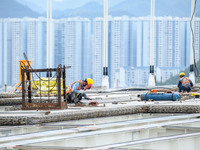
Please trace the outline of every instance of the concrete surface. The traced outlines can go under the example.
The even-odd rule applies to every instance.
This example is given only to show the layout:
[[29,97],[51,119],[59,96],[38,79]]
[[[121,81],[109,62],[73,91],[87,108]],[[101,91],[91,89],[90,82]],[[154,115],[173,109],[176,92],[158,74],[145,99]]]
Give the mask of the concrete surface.
[[[53,122],[73,120],[89,118],[124,115],[139,113],[200,113],[200,99],[190,99],[182,101],[142,101],[136,96],[139,94],[147,92],[148,91],[139,91],[117,90],[119,91],[95,92],[91,92],[87,95],[94,100],[99,102],[99,106],[87,106],[90,101],[82,99],[82,102],[87,105],[83,107],[75,107],[74,104],[68,104],[68,109],[58,110],[31,110],[33,111],[27,110],[21,110],[21,97],[13,98],[0,98],[1,107],[0,108],[0,126],[15,125],[28,125],[44,123]],[[47,101],[47,97],[42,100]],[[34,101],[38,101],[37,97]],[[8,106],[1,106],[3,105],[10,105]]]

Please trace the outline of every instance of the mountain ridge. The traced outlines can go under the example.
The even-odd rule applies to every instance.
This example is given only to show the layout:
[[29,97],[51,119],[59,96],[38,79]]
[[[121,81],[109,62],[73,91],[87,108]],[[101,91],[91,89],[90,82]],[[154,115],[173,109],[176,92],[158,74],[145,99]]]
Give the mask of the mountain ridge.
[[14,0],[0,0],[0,18],[13,18],[30,17],[38,17],[41,15],[33,11],[29,8],[21,4]]
[[[132,17],[136,17],[149,16],[150,14],[150,1],[144,0],[120,0],[118,4],[115,1],[116,5],[112,5],[112,7],[109,7],[109,15],[114,16],[119,16],[126,15]],[[155,16],[160,16],[185,17],[189,17],[191,16],[190,7],[190,0],[174,0],[172,1],[160,0],[156,2],[155,11]],[[57,10],[53,11],[53,18],[57,18],[76,17],[78,16],[81,17],[93,18],[98,17],[103,17],[103,5],[102,5],[96,1],[90,1],[79,7],[62,10]],[[19,3],[19,0],[0,0],[0,17],[3,18],[9,17],[12,18],[16,18],[16,17],[20,18],[25,17],[33,17],[46,16],[46,13],[39,13],[34,11],[26,5],[25,0],[23,4]],[[200,5],[200,2],[197,1],[196,8],[196,11],[195,16],[200,17],[200,8],[198,7],[197,6]]]

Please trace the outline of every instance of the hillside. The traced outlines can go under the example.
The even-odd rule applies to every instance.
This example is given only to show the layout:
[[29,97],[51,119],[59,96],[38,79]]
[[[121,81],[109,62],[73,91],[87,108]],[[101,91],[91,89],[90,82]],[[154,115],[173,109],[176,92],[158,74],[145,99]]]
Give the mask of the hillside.
[[[170,78],[163,83],[163,85],[172,85],[177,84],[179,79],[179,75],[175,75],[177,76],[174,76]],[[189,76],[190,67],[188,67],[184,70],[180,72],[184,72],[188,78]],[[200,72],[200,60],[197,64],[197,67]],[[198,82],[198,78],[196,78],[196,82]]]
[[92,18],[100,16],[102,17],[103,15],[103,6],[96,2],[88,2],[90,3],[86,3],[84,6],[73,9],[67,9],[63,11],[54,11],[53,13],[53,17],[56,18],[72,17],[76,17],[78,16]]
[[19,3],[14,0],[0,0],[0,18],[6,18],[8,17],[13,18],[30,17],[35,17],[42,16],[37,13],[33,11],[27,7]]
[[[148,0],[125,0],[121,2],[112,7],[109,7],[109,15],[115,16],[119,16],[123,15],[139,17],[140,16],[146,16],[150,15],[150,1]],[[158,0],[160,1],[156,1],[155,11],[155,15],[158,16],[163,16],[182,17],[190,17],[190,0],[183,0],[185,1],[179,0],[168,1],[164,0]],[[73,9],[67,9],[63,11],[57,11],[53,12],[53,14],[56,18],[65,17],[70,17],[79,16],[83,17],[87,16],[90,18],[94,17],[103,16],[103,6],[97,2],[92,1],[94,2],[89,2],[86,4],[80,7]],[[196,16],[200,16],[198,7],[196,7]]]
[[[53,16],[54,18],[77,17],[77,16],[90,18],[99,17],[103,17],[103,2],[98,0],[88,0],[84,2],[82,1],[75,0],[69,3],[69,1],[64,0],[56,3],[56,1],[53,1]],[[42,15],[46,17],[46,13],[41,14],[46,8],[46,2],[37,0],[9,0],[0,0],[0,18],[11,17],[37,17]],[[115,16],[119,16],[126,15],[131,17],[135,17],[146,16],[150,15],[150,0],[119,0],[117,1],[113,0],[109,0],[109,15]],[[168,1],[164,0],[160,0],[156,1],[155,10],[155,15],[158,16],[186,17],[190,17],[190,6],[191,0],[172,0]],[[200,17],[200,7],[197,7],[200,5],[200,1],[197,1],[196,9],[196,16]]]

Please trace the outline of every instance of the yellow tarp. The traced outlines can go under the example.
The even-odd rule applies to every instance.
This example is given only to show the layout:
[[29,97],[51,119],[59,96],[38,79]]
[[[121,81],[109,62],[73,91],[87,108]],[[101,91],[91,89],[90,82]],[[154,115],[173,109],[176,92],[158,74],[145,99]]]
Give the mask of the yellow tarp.
[[[32,89],[36,89],[37,90],[37,94],[49,94],[47,93],[53,94],[57,94],[57,87],[58,89],[57,85],[56,78],[41,78],[41,79],[33,81],[32,82]],[[63,94],[63,80],[61,77],[61,94]],[[68,88],[68,86],[66,86],[66,91]],[[48,80],[49,79],[51,80]]]

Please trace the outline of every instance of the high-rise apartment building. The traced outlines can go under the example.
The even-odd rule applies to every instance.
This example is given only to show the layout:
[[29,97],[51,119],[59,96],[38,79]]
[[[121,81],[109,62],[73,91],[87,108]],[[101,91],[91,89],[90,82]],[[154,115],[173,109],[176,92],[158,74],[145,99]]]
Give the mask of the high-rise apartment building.
[[93,76],[92,77],[95,82],[94,81],[94,86],[101,86],[102,84],[103,66],[103,18],[95,18],[93,22],[93,30],[92,43],[92,72]]
[[123,17],[115,17],[111,18],[110,23],[110,32],[109,36],[111,36],[107,39],[109,39],[110,46],[109,47],[109,54],[108,59],[109,57],[109,62],[108,69],[109,67],[109,72],[110,84],[109,82],[110,87],[116,87],[117,78],[116,75],[117,70],[121,67],[124,67],[129,65],[129,24],[129,17],[125,16],[121,16]]
[[196,62],[200,60],[200,18],[196,18],[195,21],[196,19],[195,23],[194,36],[194,41],[195,39],[194,44],[195,56]]
[[0,76],[0,87],[4,85],[5,84],[7,84],[8,80],[8,72],[7,70],[8,66],[8,62],[7,64],[9,57],[9,51],[7,51],[8,44],[9,42],[8,37],[9,39],[8,35],[8,31],[7,27],[8,29],[7,21],[4,19],[0,19],[0,69],[1,67]]
[[137,87],[146,86],[148,82],[149,67],[128,67],[125,69],[125,73],[126,79],[125,81],[128,87],[137,86],[135,87],[139,86]]
[[66,80],[67,85],[71,85],[71,83],[77,80],[83,80],[88,77],[90,78],[91,76],[91,68],[92,58],[90,44],[91,36],[91,32],[90,28],[91,28],[90,24],[90,20],[85,18],[69,18],[66,20],[65,27],[65,48],[66,48],[64,56],[65,56],[65,63],[63,63],[67,66],[71,66],[71,68],[67,70],[67,75],[66,73],[67,82]]
[[12,67],[12,84],[14,85],[18,83],[19,81],[19,60],[23,60],[24,59],[23,54],[23,52],[26,52],[26,45],[27,43],[26,38],[27,38],[26,34],[27,30],[26,31],[27,25],[23,19],[12,19],[11,22],[11,27],[12,37],[11,35],[12,41],[12,45],[11,43],[12,49],[12,63],[11,61]]
[[54,62],[55,66],[53,67],[57,67],[59,64],[63,64],[65,63],[65,59],[66,43],[66,29],[65,25],[66,23],[66,19],[58,19],[60,20],[55,20],[55,29],[54,33],[55,37],[55,43],[54,48],[55,46],[55,51],[54,55],[55,57]]
[[[66,70],[67,76],[67,85],[70,86],[73,81],[87,78],[88,77],[93,78],[94,82],[94,86],[101,86],[102,82],[103,48],[103,18],[96,18],[92,20],[85,18],[73,18],[53,19],[52,30],[52,67],[56,67],[60,64],[72,67]],[[149,17],[133,17],[131,18],[126,16],[118,17],[113,17],[109,16],[108,31],[108,65],[110,81],[110,88],[132,86],[140,86],[147,85],[149,66],[150,32],[150,24]],[[46,18],[42,17],[38,18],[24,18],[20,19],[16,18],[10,19],[0,19],[0,87],[5,84],[14,85],[19,82],[19,60],[24,60],[23,53],[24,51],[27,55],[29,60],[32,60],[32,64],[33,68],[46,68],[47,53],[46,28]],[[155,63],[155,72],[157,81],[160,82],[161,78],[164,81],[190,65],[190,36],[191,32],[190,25],[190,18],[155,17],[155,49],[154,53]],[[199,54],[200,40],[200,18],[195,18],[194,39],[195,60],[199,62],[200,52]]]
[[[47,25],[46,24],[46,19],[44,18],[32,19],[34,18],[28,18],[26,19],[27,27],[27,33],[26,35],[27,37],[25,41],[27,41],[26,51],[28,59],[32,61],[32,64],[31,64],[33,68],[39,68],[37,69],[45,68],[46,66],[44,62],[46,55],[44,55],[43,50],[45,53],[46,49],[45,50],[46,46],[46,31],[43,30],[43,26]],[[54,43],[54,40],[51,41]]]

